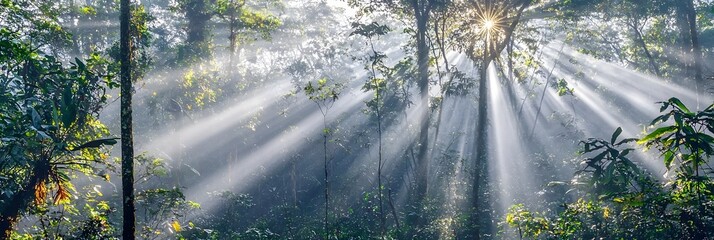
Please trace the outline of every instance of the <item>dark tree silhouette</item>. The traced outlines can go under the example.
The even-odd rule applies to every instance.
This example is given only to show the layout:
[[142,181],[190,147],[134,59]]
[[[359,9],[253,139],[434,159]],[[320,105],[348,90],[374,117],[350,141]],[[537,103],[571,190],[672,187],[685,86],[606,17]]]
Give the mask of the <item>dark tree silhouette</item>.
[[130,27],[130,0],[122,0],[120,11],[120,61],[121,67],[120,71],[121,81],[121,114],[121,146],[122,158],[121,162],[122,174],[122,189],[123,225],[122,238],[126,240],[131,239],[135,239],[135,212],[133,178],[133,154],[132,111],[132,93],[131,70],[131,50],[130,35],[129,31]]

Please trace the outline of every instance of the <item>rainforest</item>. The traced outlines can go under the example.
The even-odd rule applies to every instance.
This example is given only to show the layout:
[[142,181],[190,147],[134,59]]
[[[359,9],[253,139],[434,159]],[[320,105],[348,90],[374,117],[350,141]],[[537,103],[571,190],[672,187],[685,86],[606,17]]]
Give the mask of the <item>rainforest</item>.
[[0,239],[565,239],[714,239],[714,0],[0,0]]

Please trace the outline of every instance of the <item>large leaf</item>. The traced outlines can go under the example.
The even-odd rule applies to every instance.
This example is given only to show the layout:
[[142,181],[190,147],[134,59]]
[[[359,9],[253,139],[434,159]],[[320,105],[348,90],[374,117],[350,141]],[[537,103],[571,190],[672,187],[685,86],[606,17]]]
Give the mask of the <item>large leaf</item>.
[[77,67],[78,71],[78,72],[82,72],[86,71],[86,66],[80,59],[75,57],[75,63]]
[[117,143],[117,139],[120,139],[118,138],[107,138],[105,139],[101,139],[90,141],[72,149],[71,151],[76,151],[87,148],[96,148],[100,147],[104,145],[113,145]]
[[32,107],[28,109],[30,109],[32,124],[35,128],[39,128],[41,127],[42,121],[41,117],[35,108]]
[[614,145],[616,140],[622,132],[623,131],[621,127],[618,127],[614,133],[612,135],[610,143]]
[[647,143],[660,138],[664,135],[670,133],[677,131],[677,126],[666,126],[668,127],[663,127],[659,128],[637,141],[637,144],[647,144]]
[[677,107],[683,111],[683,112],[687,113],[691,113],[691,111],[677,98],[673,98],[675,97],[671,98],[670,97],[669,102],[670,102]]
[[617,146],[627,143],[633,142],[637,142],[639,140],[635,138],[627,138],[622,140],[616,144],[614,145]]
[[674,153],[671,151],[666,151],[664,154],[664,162],[665,166],[669,169],[674,158]]
[[603,159],[608,153],[608,151],[604,151],[592,158],[586,159],[588,166],[593,168],[596,169],[600,169],[602,168],[598,166]]
[[62,104],[61,109],[62,117],[62,121],[65,127],[69,127],[75,120],[77,115],[78,109],[77,105],[74,102],[72,98],[72,90],[70,86],[64,88],[62,96]]

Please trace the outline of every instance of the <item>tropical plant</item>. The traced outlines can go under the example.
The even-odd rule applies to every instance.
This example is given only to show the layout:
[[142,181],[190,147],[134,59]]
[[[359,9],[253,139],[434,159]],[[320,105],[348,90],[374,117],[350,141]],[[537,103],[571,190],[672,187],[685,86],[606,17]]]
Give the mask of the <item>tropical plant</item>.
[[77,172],[93,176],[96,169],[106,165],[107,153],[100,147],[117,143],[117,138],[108,138],[109,132],[98,120],[98,115],[107,100],[106,89],[115,85],[113,73],[108,70],[108,61],[97,54],[93,54],[85,61],[76,58],[68,67],[61,63],[56,57],[46,54],[26,41],[21,40],[21,35],[8,28],[0,28],[0,53],[3,71],[0,76],[0,113],[2,138],[0,144],[0,189],[4,192],[0,196],[0,228],[6,237],[10,235],[13,226],[21,215],[33,206],[43,206],[49,197],[53,204],[62,204],[71,201],[70,195],[74,190],[71,180]]
[[[583,142],[582,154],[595,155],[583,159],[582,164],[585,167],[577,172],[573,180],[573,185],[584,192],[577,202],[564,204],[564,210],[554,214],[532,213],[522,205],[512,207],[506,217],[506,223],[517,231],[521,237],[554,239],[571,238],[608,238],[643,239],[666,238],[689,239],[707,239],[713,236],[711,219],[714,214],[712,210],[713,186],[711,177],[704,172],[712,171],[708,165],[712,152],[714,129],[714,104],[700,111],[692,112],[678,98],[673,98],[661,103],[661,115],[654,119],[650,125],[666,124],[651,131],[639,140],[630,138],[617,140],[623,130],[618,127],[609,141],[591,138]],[[621,148],[634,141],[648,149],[654,147],[660,152],[664,164],[668,170],[667,178],[662,182],[651,177],[648,172],[629,159],[629,155],[633,152],[633,148]]]

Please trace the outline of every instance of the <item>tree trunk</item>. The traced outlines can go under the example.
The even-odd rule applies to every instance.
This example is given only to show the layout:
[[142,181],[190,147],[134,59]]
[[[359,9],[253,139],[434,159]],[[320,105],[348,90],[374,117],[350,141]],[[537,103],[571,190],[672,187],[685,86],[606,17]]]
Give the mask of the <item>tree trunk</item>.
[[1,230],[0,239],[9,239],[13,231],[13,228],[19,218],[21,213],[31,205],[35,197],[35,193],[38,186],[46,183],[49,176],[49,171],[50,167],[49,158],[44,158],[37,161],[36,165],[33,169],[28,184],[20,191],[14,194],[11,198],[6,201],[4,205],[0,207],[0,232]]
[[695,74],[695,80],[699,83],[703,82],[702,56],[702,52],[699,41],[699,36],[697,28],[696,19],[696,11],[694,7],[694,0],[685,1],[687,17],[689,25],[690,36],[691,42],[691,51],[693,55],[693,59]]
[[508,79],[512,84],[514,81],[514,73],[513,54],[514,40],[515,39],[511,38],[507,46],[508,66]]
[[684,76],[690,76],[694,71],[694,65],[692,59],[688,54],[691,50],[691,41],[688,16],[687,11],[685,6],[679,5],[676,10],[676,27],[680,30],[678,42],[677,46],[679,47],[680,53],[679,51],[682,67],[682,71]]
[[323,114],[323,125],[325,130],[323,134],[323,139],[324,161],[324,180],[325,184],[324,191],[325,206],[324,211],[324,227],[325,233],[324,238],[325,240],[329,239],[330,234],[329,233],[329,180],[328,163],[329,165],[328,156],[328,151],[327,147],[328,137],[326,129],[327,129],[326,117]]
[[296,209],[298,208],[297,188],[296,163],[297,160],[294,156],[291,162],[291,184],[292,188],[291,188],[293,204],[293,208]]
[[131,53],[130,32],[129,28],[130,20],[130,0],[121,0],[120,17],[120,36],[121,90],[120,105],[121,125],[121,146],[122,158],[121,162],[122,174],[122,193],[123,223],[122,238],[125,240],[131,240],[135,239],[135,215],[133,177],[133,154],[132,111],[132,95],[131,66]]
[[[380,105],[380,93],[379,82],[376,85],[376,99],[377,103],[376,107],[376,111],[378,127],[378,177],[378,196],[380,216],[380,237],[384,238],[386,231],[386,220],[384,210],[383,198],[382,187],[382,169],[383,165],[382,146],[382,119]],[[372,66],[373,74],[375,74],[374,70],[374,62]],[[372,76],[376,78],[375,75]]]
[[480,198],[482,189],[481,188],[484,177],[488,171],[486,170],[488,155],[487,133],[488,115],[488,86],[487,71],[490,60],[483,60],[479,75],[478,106],[478,113],[476,127],[476,135],[475,148],[476,150],[474,166],[474,180],[472,186],[472,215],[473,239],[480,239],[481,228],[479,218],[479,211],[482,210],[481,206],[482,199]]
[[184,7],[185,14],[188,21],[186,45],[190,59],[192,58],[204,56],[208,54],[207,38],[207,26],[211,16],[206,5],[206,0],[189,0]]
[[[414,8],[421,13],[416,14],[417,32],[417,52],[418,74],[419,98],[422,109],[418,117],[419,129],[420,133],[417,146],[418,147],[417,156],[415,180],[416,186],[413,203],[419,206],[423,203],[427,195],[428,187],[428,155],[429,117],[430,113],[429,108],[429,82],[428,73],[429,51],[427,43],[426,34],[429,16],[429,11],[421,11],[422,7],[416,7]],[[420,226],[420,222],[421,217],[418,217],[416,224]],[[416,214],[421,216],[421,213]]]
[[233,69],[235,68],[234,63],[234,56],[236,51],[237,39],[237,24],[238,20],[236,15],[236,11],[233,7],[235,4],[234,0],[231,0],[231,5],[232,9],[230,10],[229,23],[229,75],[232,79],[233,75]]
[[187,35],[187,43],[191,45],[205,42],[206,38],[206,28],[207,24],[210,19],[210,15],[206,13],[208,12],[205,0],[191,0],[187,4],[186,14],[188,22]]
[[[485,201],[480,198],[488,172],[487,168],[488,152],[487,132],[488,128],[488,75],[487,73],[490,63],[495,60],[511,41],[516,28],[525,9],[530,5],[532,1],[521,1],[520,6],[516,11],[512,21],[503,31],[504,36],[502,41],[490,43],[486,40],[484,42],[484,52],[480,59],[482,64],[479,74],[479,82],[480,80],[478,95],[479,96],[476,129],[476,140],[474,144],[476,151],[474,158],[474,175],[471,192],[473,198],[471,202],[472,206],[471,231],[472,239],[479,239],[483,229],[478,214],[484,212],[481,203]],[[472,60],[477,61],[476,57],[472,55]]]
[[[446,17],[442,17],[441,19],[443,22],[440,26],[438,18],[434,23],[435,47],[438,47],[438,54],[436,51],[434,54],[436,58],[440,57],[443,58],[445,72],[439,76],[440,80],[441,88],[441,98],[435,118],[434,131],[433,140],[430,147],[432,150],[429,158],[433,158],[435,153],[434,149],[436,149],[440,134],[440,129],[443,113],[444,105],[446,101],[447,93],[448,89],[451,85],[453,81],[454,77],[451,71],[446,53],[445,40],[445,33]],[[441,80],[442,76],[448,76],[448,80],[445,84],[441,84]]]
[[427,153],[429,146],[429,71],[428,73],[429,55],[428,48],[426,44],[426,19],[417,20],[418,29],[417,44],[417,62],[419,65],[418,71],[419,83],[419,101],[421,102],[423,110],[419,114],[419,138],[417,156],[416,199],[420,202],[426,198],[427,186],[427,175],[428,171],[427,164]]

